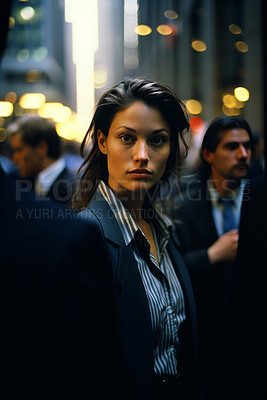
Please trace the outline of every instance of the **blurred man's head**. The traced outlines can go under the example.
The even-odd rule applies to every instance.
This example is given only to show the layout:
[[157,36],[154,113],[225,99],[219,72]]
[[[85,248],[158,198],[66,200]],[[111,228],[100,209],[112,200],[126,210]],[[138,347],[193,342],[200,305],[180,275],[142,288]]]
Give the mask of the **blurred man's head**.
[[32,178],[37,176],[40,172],[51,164],[60,157],[61,148],[60,143],[60,138],[57,133],[54,124],[50,121],[37,116],[31,116],[27,115],[20,118],[13,126],[11,133],[11,144],[13,151],[13,159],[18,166],[21,176],[27,178]]
[[251,130],[247,122],[242,117],[235,117],[221,116],[212,121],[204,136],[201,149],[201,155],[202,165],[201,172],[207,180],[211,175],[213,179],[228,180],[232,180],[238,182],[247,175],[249,163],[250,163],[253,144]]

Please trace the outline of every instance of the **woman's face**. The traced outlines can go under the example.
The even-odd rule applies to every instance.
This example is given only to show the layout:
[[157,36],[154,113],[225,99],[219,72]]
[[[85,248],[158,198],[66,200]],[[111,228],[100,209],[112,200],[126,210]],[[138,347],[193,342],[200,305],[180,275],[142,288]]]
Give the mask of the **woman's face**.
[[125,190],[133,192],[139,191],[142,196],[159,181],[164,173],[167,161],[170,154],[170,127],[157,108],[147,105],[140,101],[136,101],[126,108],[116,114],[110,127],[107,138],[101,131],[98,131],[98,144],[101,152],[107,155],[107,163],[109,175],[108,182],[110,187],[119,194],[125,193]]

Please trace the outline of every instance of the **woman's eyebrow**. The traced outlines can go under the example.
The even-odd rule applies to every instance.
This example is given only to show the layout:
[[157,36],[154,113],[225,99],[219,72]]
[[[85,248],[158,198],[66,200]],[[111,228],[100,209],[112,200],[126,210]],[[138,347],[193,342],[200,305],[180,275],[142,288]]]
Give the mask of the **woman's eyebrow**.
[[[120,126],[116,128],[116,130],[121,129],[121,128],[126,129],[132,132],[136,132],[137,131],[133,128],[125,126]],[[160,129],[155,130],[151,133],[153,134],[160,133],[160,132],[164,132],[169,133],[169,131],[168,130],[164,128],[160,128]]]
[[120,126],[116,128],[116,130],[121,129],[121,128],[126,129],[133,132],[136,132],[136,130],[130,127],[124,126]]

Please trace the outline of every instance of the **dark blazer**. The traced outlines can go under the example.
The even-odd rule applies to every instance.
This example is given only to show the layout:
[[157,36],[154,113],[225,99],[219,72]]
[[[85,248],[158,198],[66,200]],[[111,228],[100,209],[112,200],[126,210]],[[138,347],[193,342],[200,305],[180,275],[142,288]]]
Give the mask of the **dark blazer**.
[[70,208],[71,208],[71,201],[73,193],[74,193],[76,181],[76,177],[75,173],[71,172],[65,167],[63,170],[53,183],[48,192],[46,196],[47,197],[57,202]]
[[[231,311],[233,306],[233,293],[238,294],[240,289],[237,261],[231,262],[222,262],[215,265],[210,265],[207,254],[207,249],[217,240],[218,236],[212,214],[212,208],[206,181],[199,180],[192,188],[181,193],[172,214],[176,222],[177,234],[181,243],[181,250],[191,278],[197,307],[199,349],[202,379],[204,386],[203,391],[208,393],[207,399],[219,398],[229,398],[229,391],[233,389],[230,369],[233,359],[233,320]],[[245,187],[241,211],[241,222],[245,215],[246,209],[252,197],[253,187],[249,181]],[[250,243],[246,240],[247,252],[252,250]],[[246,234],[242,227],[242,240]]]
[[[88,209],[78,214],[83,218],[95,216],[103,235],[100,247],[108,252],[108,267],[113,275],[111,284],[116,300],[115,309],[113,313],[117,319],[118,329],[117,333],[121,348],[122,360],[120,360],[121,365],[114,365],[114,369],[118,372],[117,379],[129,395],[132,393],[133,398],[143,399],[152,397],[153,361],[153,342],[151,321],[149,307],[145,291],[131,248],[126,246],[118,224],[108,204],[97,191],[91,200]],[[167,248],[184,293],[186,309],[186,318],[179,332],[182,368],[185,376],[189,381],[189,385],[193,386],[193,380],[196,355],[196,323],[195,306],[190,279],[180,254],[180,245],[177,237],[173,234]]]
[[[72,216],[65,208],[53,202],[36,197],[33,191],[23,191],[17,196],[16,180],[9,177],[0,169],[0,326],[0,399],[7,400],[34,398],[42,400],[75,399],[106,399],[109,385],[109,356],[113,360],[120,355],[114,352],[118,349],[114,341],[113,296],[108,287],[111,281],[104,249],[100,247],[102,235],[94,216],[86,222]],[[106,391],[102,390],[102,378],[105,377]]]
[[240,400],[267,399],[266,371],[267,359],[267,282],[266,225],[266,180],[259,176],[251,179],[250,186],[249,199],[243,205],[239,230],[239,241],[236,264],[236,272],[233,283],[233,289],[231,293],[231,342],[232,346],[231,369],[232,380],[234,384],[233,398]]

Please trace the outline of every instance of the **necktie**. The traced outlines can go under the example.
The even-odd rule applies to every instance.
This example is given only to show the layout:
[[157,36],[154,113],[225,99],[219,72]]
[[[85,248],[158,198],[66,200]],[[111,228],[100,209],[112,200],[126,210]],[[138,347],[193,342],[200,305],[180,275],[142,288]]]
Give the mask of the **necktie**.
[[224,208],[223,209],[223,232],[225,233],[233,229],[235,229],[237,228],[235,218],[234,216],[232,206],[233,208],[233,200],[225,198],[220,198],[219,202],[223,204]]

